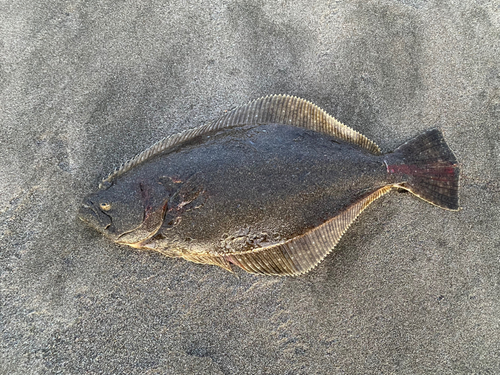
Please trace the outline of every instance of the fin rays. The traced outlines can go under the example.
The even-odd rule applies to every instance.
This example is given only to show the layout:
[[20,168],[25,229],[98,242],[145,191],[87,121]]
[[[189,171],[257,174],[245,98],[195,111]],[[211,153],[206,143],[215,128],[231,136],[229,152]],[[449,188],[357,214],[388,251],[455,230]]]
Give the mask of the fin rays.
[[[318,265],[333,249],[350,226],[363,210],[374,201],[391,190],[393,186],[384,186],[354,204],[333,218],[303,235],[283,243],[249,251],[224,255],[216,255],[208,253],[198,255],[195,262],[220,265],[224,264],[223,268],[227,269],[230,263],[234,264],[248,272],[256,274],[288,276],[297,276],[308,272]],[[194,260],[190,257],[186,260]]]
[[104,188],[110,184],[113,179],[123,174],[148,159],[197,136],[214,131],[235,126],[271,124],[273,123],[300,127],[324,133],[338,138],[344,141],[352,143],[364,148],[374,154],[379,155],[381,151],[376,144],[356,131],[343,124],[317,106],[306,100],[286,95],[272,95],[257,99],[245,105],[235,108],[222,116],[214,122],[164,138],[123,164],[100,182],[99,189]]

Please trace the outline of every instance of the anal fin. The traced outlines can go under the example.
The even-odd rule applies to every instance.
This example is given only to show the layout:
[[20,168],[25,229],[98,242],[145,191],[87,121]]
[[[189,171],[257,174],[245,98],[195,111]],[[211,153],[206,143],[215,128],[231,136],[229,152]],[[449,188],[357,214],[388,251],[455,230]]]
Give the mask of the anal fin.
[[180,256],[184,259],[195,263],[214,265],[221,267],[228,271],[233,272],[230,263],[222,256],[205,253],[195,254],[191,253],[187,253]]
[[358,201],[339,214],[323,224],[300,236],[283,243],[239,253],[235,253],[221,256],[226,262],[234,264],[251,273],[269,275],[294,276],[306,273],[315,267],[332,251],[348,228],[365,208],[378,198],[390,191],[393,186],[385,186]]

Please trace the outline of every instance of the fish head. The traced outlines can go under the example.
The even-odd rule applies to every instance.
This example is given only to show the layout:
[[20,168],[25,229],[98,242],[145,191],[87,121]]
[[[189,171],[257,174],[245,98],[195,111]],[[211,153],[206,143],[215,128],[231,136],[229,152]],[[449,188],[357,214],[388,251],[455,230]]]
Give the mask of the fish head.
[[153,235],[162,224],[166,205],[161,199],[154,200],[155,195],[145,183],[131,181],[111,184],[86,197],[79,209],[78,217],[83,221],[107,237],[116,242],[138,247],[134,245]]

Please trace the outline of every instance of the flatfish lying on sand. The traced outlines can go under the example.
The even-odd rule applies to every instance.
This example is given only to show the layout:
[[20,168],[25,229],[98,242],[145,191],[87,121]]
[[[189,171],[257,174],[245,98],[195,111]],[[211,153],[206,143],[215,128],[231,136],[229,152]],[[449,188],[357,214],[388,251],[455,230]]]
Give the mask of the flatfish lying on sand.
[[165,138],[124,164],[102,181],[98,191],[88,196],[80,208],[79,217],[115,242],[137,248],[157,251],[171,257],[177,257],[199,263],[217,265],[229,270],[235,265],[251,273],[273,275],[298,275],[308,272],[322,261],[361,212],[375,200],[394,188],[403,188],[430,203],[446,209],[458,210],[459,169],[456,158],[445,142],[441,132],[435,129],[427,131],[397,148],[394,152],[382,155],[377,145],[366,137],[339,122],[318,107],[303,99],[281,95],[263,97],[228,112],[212,123]]

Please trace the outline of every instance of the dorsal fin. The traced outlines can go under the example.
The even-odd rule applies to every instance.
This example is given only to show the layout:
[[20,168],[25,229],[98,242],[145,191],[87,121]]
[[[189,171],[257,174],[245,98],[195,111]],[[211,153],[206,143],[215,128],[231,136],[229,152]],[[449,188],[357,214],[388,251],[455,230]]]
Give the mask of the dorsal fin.
[[267,275],[288,276],[297,276],[308,272],[318,265],[335,247],[343,235],[355,220],[371,203],[391,190],[392,186],[390,185],[381,188],[363,198],[323,224],[302,235],[282,243],[243,252],[221,255],[206,253],[197,254],[189,253],[180,256],[193,262],[217,265],[229,270],[229,264],[234,264],[250,273]]
[[344,141],[358,145],[375,154],[380,154],[380,150],[376,144],[356,131],[343,124],[317,106],[306,100],[286,95],[272,95],[263,97],[229,111],[214,122],[164,138],[123,164],[102,181],[99,187],[103,187],[110,183],[112,179],[126,172],[144,161],[181,143],[203,134],[225,128],[248,125],[280,124],[301,127],[334,136]]

